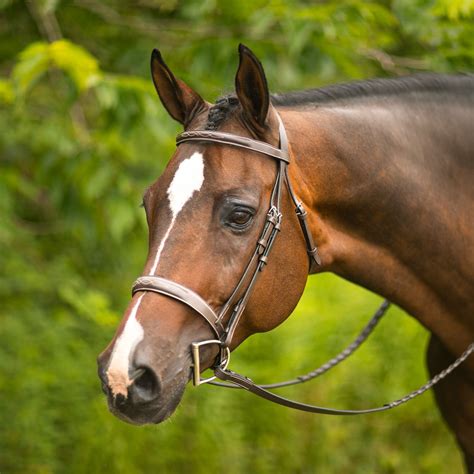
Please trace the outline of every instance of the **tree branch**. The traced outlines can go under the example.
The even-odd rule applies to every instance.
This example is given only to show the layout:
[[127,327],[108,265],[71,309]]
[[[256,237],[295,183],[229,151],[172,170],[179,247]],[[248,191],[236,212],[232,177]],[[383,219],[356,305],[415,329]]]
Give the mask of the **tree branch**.
[[411,69],[424,70],[428,70],[429,68],[428,62],[424,60],[390,55],[387,53],[381,50],[373,48],[361,48],[358,53],[378,62],[382,68],[388,72],[398,75],[403,75],[409,73]]
[[[62,31],[56,17],[52,11],[43,11],[36,0],[25,0],[28,9],[41,35],[50,43],[63,39]],[[74,127],[79,136],[82,137],[88,136],[89,128],[85,116],[83,108],[80,102],[76,101],[71,107],[70,114]],[[58,79],[57,71],[50,71],[54,79]]]

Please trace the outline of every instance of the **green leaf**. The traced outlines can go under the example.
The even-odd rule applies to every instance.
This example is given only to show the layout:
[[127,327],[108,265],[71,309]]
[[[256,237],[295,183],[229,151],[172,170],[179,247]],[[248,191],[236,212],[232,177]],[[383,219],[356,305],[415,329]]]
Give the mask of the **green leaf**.
[[12,72],[12,80],[15,91],[21,98],[40,78],[48,69],[49,67],[48,44],[43,42],[37,42],[30,45],[20,53],[18,62],[15,66]]
[[100,80],[102,75],[99,69],[98,62],[94,57],[83,48],[66,40],[60,40],[49,45],[49,56],[53,65],[61,69],[72,78],[77,88],[80,92],[97,84]]
[[0,102],[9,103],[13,102],[14,96],[12,85],[10,80],[4,79],[0,79]]

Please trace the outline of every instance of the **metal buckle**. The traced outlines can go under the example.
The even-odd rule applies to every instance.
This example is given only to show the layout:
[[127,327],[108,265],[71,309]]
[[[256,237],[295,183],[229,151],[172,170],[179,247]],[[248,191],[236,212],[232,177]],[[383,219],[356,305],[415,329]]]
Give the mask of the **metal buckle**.
[[[205,379],[201,379],[200,372],[200,347],[205,345],[212,344],[217,344],[220,346],[222,345],[221,341],[216,339],[208,340],[190,344],[192,348],[193,366],[193,385],[196,386],[210,382],[216,379],[216,375]],[[225,347],[226,354],[226,358],[223,360],[221,360],[218,366],[223,370],[226,370],[230,361],[230,349],[227,347]]]
[[278,209],[275,205],[272,205],[269,210],[267,214],[267,221],[277,223],[281,218],[281,214]]

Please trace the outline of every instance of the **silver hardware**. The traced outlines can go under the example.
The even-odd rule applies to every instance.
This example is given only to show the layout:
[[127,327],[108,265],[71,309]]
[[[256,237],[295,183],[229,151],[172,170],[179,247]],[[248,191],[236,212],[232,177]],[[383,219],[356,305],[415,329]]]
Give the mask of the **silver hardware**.
[[[222,345],[221,341],[216,339],[212,339],[191,344],[193,361],[193,385],[196,386],[210,382],[216,379],[216,375],[205,379],[201,379],[200,370],[200,347],[206,345],[213,344]],[[226,370],[230,361],[230,349],[225,346],[226,358],[220,362],[219,367],[224,370]]]

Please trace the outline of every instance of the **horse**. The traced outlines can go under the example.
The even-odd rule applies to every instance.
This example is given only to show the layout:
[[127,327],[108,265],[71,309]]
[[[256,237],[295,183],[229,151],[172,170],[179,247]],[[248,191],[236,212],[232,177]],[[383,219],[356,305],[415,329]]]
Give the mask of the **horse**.
[[[170,417],[179,403],[187,383],[192,377],[201,384],[199,372],[209,368],[225,369],[230,353],[252,334],[272,330],[290,315],[302,295],[308,275],[331,271],[388,299],[414,317],[431,333],[427,356],[428,371],[433,375],[454,362],[474,339],[474,205],[474,132],[474,76],[425,74],[396,78],[369,80],[271,96],[262,64],[250,49],[240,44],[234,92],[211,104],[171,72],[157,49],[151,55],[152,79],[160,100],[171,117],[182,124],[185,131],[178,139],[178,147],[162,175],[146,190],[143,200],[149,231],[148,255],[140,281],[113,339],[98,358],[98,370],[111,412],[124,421],[136,424],[159,423]],[[436,402],[463,452],[467,468],[474,469],[474,359],[470,358],[434,388]],[[273,245],[271,256],[265,249]]]

